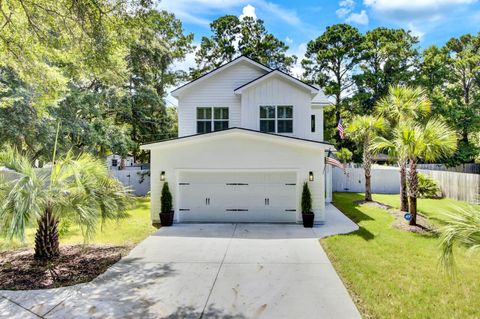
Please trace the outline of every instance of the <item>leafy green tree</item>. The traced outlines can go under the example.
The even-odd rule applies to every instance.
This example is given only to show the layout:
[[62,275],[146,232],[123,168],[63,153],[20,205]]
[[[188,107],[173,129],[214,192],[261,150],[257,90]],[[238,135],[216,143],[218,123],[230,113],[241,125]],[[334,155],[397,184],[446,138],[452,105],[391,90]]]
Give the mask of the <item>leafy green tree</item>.
[[340,161],[345,164],[352,160],[353,154],[348,148],[342,148],[335,154]]
[[364,35],[364,39],[360,46],[361,53],[360,72],[353,76],[358,89],[354,99],[359,101],[364,112],[372,111],[376,102],[388,93],[389,86],[399,84],[403,84],[411,82],[414,78],[415,66],[418,59],[418,53],[415,47],[418,42],[417,38],[413,36],[409,32],[402,29],[391,29],[380,27],[369,31]]
[[139,31],[139,37],[131,46],[127,57],[129,76],[127,91],[118,115],[119,122],[127,124],[131,129],[131,139],[134,144],[132,152],[137,159],[145,159],[146,153],[140,152],[139,145],[148,142],[166,139],[176,136],[175,125],[166,109],[164,100],[168,86],[174,85],[186,77],[185,71],[172,71],[172,65],[184,59],[185,55],[193,50],[192,44],[193,34],[184,34],[181,22],[172,14],[165,11],[148,10],[140,13],[133,18],[133,23]]
[[125,74],[124,54],[126,45],[130,42],[132,36],[125,24],[125,16],[150,3],[142,0],[136,1],[116,0],[112,1],[102,0],[91,1],[79,0],[47,0],[39,1],[7,0],[0,2],[0,62],[0,67],[12,68],[20,78],[34,88],[36,106],[46,106],[61,99],[66,90],[69,78],[81,78],[92,74],[103,81],[114,83],[123,78]]
[[[404,121],[419,120],[429,113],[431,109],[431,103],[423,90],[420,87],[414,88],[403,86],[391,86],[389,89],[389,94],[377,102],[375,111],[378,115],[383,117],[388,120],[390,127],[394,128]],[[406,172],[407,170],[407,154],[400,153],[400,149],[390,149],[390,156],[397,161],[400,173],[400,202],[402,211],[408,211],[407,180]]]
[[425,89],[431,95],[433,94],[435,89],[439,89],[444,90],[447,84],[447,80],[449,76],[449,72],[447,63],[448,57],[447,51],[434,45],[425,49],[422,53],[421,60],[419,63],[419,70],[416,75],[417,77],[417,83]]
[[457,145],[455,132],[442,120],[433,118],[429,120],[425,125],[411,121],[402,121],[394,130],[393,139],[388,139],[381,137],[376,137],[373,143],[372,149],[384,149],[405,156],[408,160],[409,168],[408,177],[409,212],[413,215],[409,225],[416,225],[418,188],[418,179],[417,164],[419,160],[428,161],[433,161],[446,156],[450,156],[455,150]]
[[70,153],[58,159],[54,157],[52,167],[48,170],[37,170],[32,167],[31,159],[22,155],[12,147],[6,147],[0,153],[0,164],[18,173],[18,178],[0,183],[0,234],[8,239],[17,238],[24,240],[27,226],[38,223],[35,239],[35,258],[50,260],[60,255],[59,245],[58,224],[60,220],[64,218],[81,226],[83,230],[83,234],[87,240],[92,237],[97,229],[99,221],[122,218],[127,216],[126,209],[129,202],[129,196],[126,190],[120,182],[110,177],[103,161],[86,154],[75,157]]
[[333,95],[335,99],[335,106],[333,112],[326,112],[326,119],[325,132],[333,136],[333,130],[339,120],[342,110],[343,101],[345,96],[352,92],[355,84],[352,77],[353,71],[357,67],[361,57],[361,46],[363,41],[363,37],[358,29],[346,24],[337,24],[328,27],[322,35],[308,43],[305,58],[301,63],[305,70],[304,75],[308,80],[321,86],[327,95]]
[[480,65],[480,36],[467,34],[457,38],[451,38],[443,48],[432,47],[424,51],[420,69],[419,81],[427,88],[433,104],[433,113],[444,117],[450,125],[459,132],[459,146],[457,152],[450,158],[446,160],[448,165],[457,165],[461,163],[473,161],[480,151],[480,147],[470,140],[480,128],[480,83],[479,79]]
[[372,201],[371,184],[371,168],[373,155],[372,142],[376,136],[386,131],[386,123],[384,119],[380,117],[376,117],[369,115],[360,116],[356,115],[347,127],[346,132],[350,137],[353,140],[363,149],[363,165],[365,176],[365,201]]
[[71,78],[61,101],[57,103],[51,102],[41,109],[37,108],[35,104],[37,92],[35,87],[22,80],[12,68],[0,68],[0,140],[4,143],[15,144],[20,151],[28,151],[34,159],[48,161],[53,148],[56,124],[60,122],[60,139],[58,147],[59,152],[64,153],[70,150],[76,154],[86,152],[99,156],[115,153],[122,155],[133,154],[137,159],[146,160],[146,153],[139,151],[139,144],[176,136],[176,112],[166,109],[164,101],[167,88],[186,76],[185,72],[172,70],[172,65],[184,58],[186,53],[191,51],[192,34],[185,35],[180,21],[168,12],[144,9],[124,19],[135,41],[130,42],[125,59],[126,65],[126,79],[112,83],[94,75]]
[[209,71],[216,68],[240,55],[245,55],[255,60],[272,68],[277,68],[287,72],[296,63],[296,57],[287,55],[288,46],[266,30],[264,23],[261,19],[257,19],[250,17],[239,18],[231,15],[227,15],[217,19],[210,24],[212,35],[209,37],[202,37],[200,47],[196,55],[196,68],[191,70],[191,77],[196,78]]

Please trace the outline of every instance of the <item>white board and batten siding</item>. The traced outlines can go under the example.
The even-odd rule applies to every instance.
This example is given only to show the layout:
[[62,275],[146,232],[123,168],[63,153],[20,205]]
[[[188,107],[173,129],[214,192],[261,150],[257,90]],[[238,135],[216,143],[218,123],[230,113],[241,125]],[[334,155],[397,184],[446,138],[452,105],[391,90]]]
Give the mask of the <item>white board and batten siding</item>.
[[197,107],[229,107],[229,127],[241,127],[241,96],[234,94],[234,90],[244,84],[253,80],[266,73],[267,71],[244,62],[240,62],[210,77],[192,85],[189,89],[183,92],[179,95],[178,116],[179,137],[197,134],[196,121],[196,111]]
[[293,133],[283,134],[281,135],[293,136],[308,139],[323,141],[323,108],[319,107],[315,109],[315,114],[320,118],[316,118],[317,123],[316,127],[317,131],[314,133],[311,132],[311,123],[310,121],[312,112],[311,101],[312,97],[310,91],[300,89],[279,76],[274,76],[264,80],[253,86],[247,89],[241,93],[241,105],[242,127],[260,131],[259,114],[261,105],[293,105]]

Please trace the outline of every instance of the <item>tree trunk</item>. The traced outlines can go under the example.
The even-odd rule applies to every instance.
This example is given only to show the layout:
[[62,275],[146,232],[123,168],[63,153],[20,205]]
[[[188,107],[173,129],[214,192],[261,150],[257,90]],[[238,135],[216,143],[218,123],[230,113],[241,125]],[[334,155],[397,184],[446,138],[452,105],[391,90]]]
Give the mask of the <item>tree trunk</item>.
[[416,166],[416,159],[411,157],[410,161],[408,185],[409,203],[409,212],[412,216],[409,225],[416,225],[417,209],[417,205],[418,183],[418,178]]
[[410,197],[409,200],[409,204],[410,208],[409,209],[412,216],[410,221],[409,222],[410,225],[416,225],[417,209],[417,198],[415,197]]
[[406,212],[408,211],[408,205],[409,205],[408,201],[407,186],[406,165],[406,161],[398,161],[400,176],[400,195],[401,211]]
[[46,260],[50,260],[60,255],[59,247],[58,226],[59,220],[54,216],[51,208],[46,208],[45,213],[41,217],[38,223],[38,227],[35,238],[35,253],[34,257],[37,259]]
[[371,186],[371,169],[372,155],[370,151],[369,150],[369,144],[367,141],[365,144],[364,142],[363,159],[364,170],[365,176],[365,201],[372,201]]

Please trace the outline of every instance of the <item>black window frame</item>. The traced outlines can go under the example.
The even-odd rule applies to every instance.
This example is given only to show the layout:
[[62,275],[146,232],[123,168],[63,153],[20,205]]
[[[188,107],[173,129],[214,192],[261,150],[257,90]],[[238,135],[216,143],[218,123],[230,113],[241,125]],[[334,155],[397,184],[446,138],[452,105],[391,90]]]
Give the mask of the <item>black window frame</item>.
[[[197,107],[196,112],[197,134],[211,133],[210,132],[223,130],[229,128],[229,107]],[[203,111],[203,114],[199,113]]]
[[314,133],[316,132],[316,118],[315,114],[311,114],[311,132]]
[[[293,115],[294,109],[294,105],[259,105],[259,130],[262,132],[280,134],[289,134],[293,133],[293,121],[294,117]],[[268,108],[270,109],[267,111],[263,111]],[[281,110],[286,107],[285,111]],[[273,109],[273,113],[271,112]]]

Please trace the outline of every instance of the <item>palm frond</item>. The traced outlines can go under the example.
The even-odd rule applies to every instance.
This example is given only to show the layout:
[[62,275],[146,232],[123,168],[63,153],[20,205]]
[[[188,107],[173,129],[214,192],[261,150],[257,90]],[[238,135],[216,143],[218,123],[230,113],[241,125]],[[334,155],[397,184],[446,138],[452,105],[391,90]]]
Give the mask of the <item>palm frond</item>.
[[45,203],[44,180],[42,176],[38,176],[32,167],[30,161],[27,157],[22,155],[14,148],[7,146],[0,154],[0,164],[13,170],[19,175],[9,180],[3,178],[0,182],[0,235],[10,240],[15,237],[23,241],[25,238],[25,233],[26,227],[34,222],[40,215]]
[[444,270],[450,273],[454,273],[455,269],[454,248],[456,244],[467,248],[469,255],[480,251],[480,206],[469,206],[471,207],[457,209],[455,213],[446,214],[444,220],[446,225],[440,229],[441,237],[441,246],[442,252],[439,261]]

